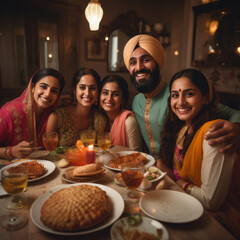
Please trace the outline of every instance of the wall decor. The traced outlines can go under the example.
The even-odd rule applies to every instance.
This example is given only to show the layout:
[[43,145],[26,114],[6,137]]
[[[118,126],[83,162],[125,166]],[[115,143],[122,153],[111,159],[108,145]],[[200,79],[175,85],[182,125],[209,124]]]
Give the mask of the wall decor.
[[96,37],[97,38],[86,39],[85,45],[86,55],[86,60],[102,61],[106,60],[107,56],[107,47],[105,42],[104,39],[103,39]]

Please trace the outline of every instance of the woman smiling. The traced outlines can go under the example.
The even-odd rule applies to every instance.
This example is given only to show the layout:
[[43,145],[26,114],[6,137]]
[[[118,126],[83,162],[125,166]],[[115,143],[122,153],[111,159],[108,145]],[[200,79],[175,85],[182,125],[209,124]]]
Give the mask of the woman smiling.
[[33,151],[32,147],[43,146],[42,139],[42,135],[45,130],[48,117],[56,105],[62,90],[63,90],[65,83],[63,76],[55,69],[45,68],[46,69],[41,69],[34,74],[25,90],[21,96],[11,101],[3,106],[0,111],[0,147],[0,157],[4,157],[9,159],[14,158],[21,158],[27,156]]
[[127,110],[128,98],[129,98],[128,87],[127,82],[121,77],[117,75],[107,75],[102,81],[102,86],[100,96],[100,105],[107,115],[109,120],[109,127],[112,137],[112,144],[116,145],[125,146],[135,150],[142,151],[142,138],[138,124],[138,123],[133,112]]

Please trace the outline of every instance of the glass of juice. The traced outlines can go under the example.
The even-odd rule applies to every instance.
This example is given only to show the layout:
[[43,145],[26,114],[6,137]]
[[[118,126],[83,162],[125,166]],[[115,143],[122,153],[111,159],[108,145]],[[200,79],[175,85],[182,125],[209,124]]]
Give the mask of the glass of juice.
[[[20,194],[24,192],[26,190],[28,181],[28,172],[27,167],[22,165],[19,165],[15,167],[10,167],[2,170],[1,173],[1,180],[3,189],[11,196],[3,203],[4,207],[11,210],[18,209],[25,207],[27,203],[26,199],[22,196]],[[26,217],[22,215],[11,212],[10,211],[10,215],[4,217],[4,219],[2,222],[2,228],[8,231],[16,230],[21,228],[26,225],[28,221]]]
[[121,171],[122,178],[125,184],[128,188],[128,190],[125,196],[125,200],[135,203],[139,202],[139,199],[144,195],[138,191],[137,190],[137,189],[141,184],[144,178],[144,174],[145,168],[143,163],[129,164],[127,163],[122,166],[122,173]]
[[110,147],[112,142],[111,139],[111,133],[109,132],[101,132],[103,133],[98,133],[97,140],[98,145],[104,152],[108,150]]
[[47,132],[42,135],[43,141],[43,143],[47,151],[48,150],[50,152],[48,156],[49,159],[54,160],[56,155],[56,152],[54,150],[56,149],[58,142],[58,133],[54,132]]
[[84,145],[86,147],[90,145],[95,145],[96,137],[96,132],[94,130],[88,129],[90,130],[85,130],[81,132],[80,138]]

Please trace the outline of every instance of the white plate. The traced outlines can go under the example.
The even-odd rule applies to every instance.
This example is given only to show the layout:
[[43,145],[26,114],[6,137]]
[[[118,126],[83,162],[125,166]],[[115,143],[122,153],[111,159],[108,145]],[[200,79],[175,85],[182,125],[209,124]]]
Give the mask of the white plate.
[[[155,159],[150,155],[142,152],[141,153],[148,161],[145,165],[146,169],[147,168],[151,166],[155,163]],[[104,157],[106,158],[102,157],[101,160],[102,162],[105,167],[109,169],[117,171],[121,171],[122,170],[117,168],[113,168],[109,166],[108,167],[108,162],[112,159],[114,158],[109,158],[109,156]],[[130,155],[128,154],[137,153],[139,152],[135,151],[120,151],[117,153],[121,156]]]
[[[35,160],[39,163],[43,164],[46,170],[46,173],[42,175],[37,178],[33,179],[28,179],[28,182],[31,182],[39,180],[43,178],[44,178],[49,175],[54,171],[56,166],[55,165],[54,163],[46,160]],[[34,160],[25,160],[23,161],[19,161],[8,165],[2,168],[1,170],[11,167],[17,166],[21,164],[22,163],[32,161]]]
[[[161,173],[161,175],[156,178],[152,180],[148,180],[151,182],[155,182],[163,178],[167,173],[168,172],[164,172],[159,169],[158,172],[159,173]],[[149,172],[150,171],[146,171],[144,174],[144,176],[147,180],[147,175]]]
[[[118,192],[111,188],[106,186],[94,183],[76,183],[78,184],[65,185],[61,185],[52,189],[41,196],[34,202],[30,210],[31,219],[36,226],[44,231],[55,234],[60,235],[66,235],[66,236],[87,234],[90,233],[98,231],[107,227],[112,224],[122,215],[124,208],[124,201],[120,194]],[[40,218],[41,216],[41,209],[45,201],[55,192],[61,189],[79,185],[91,185],[96,186],[100,188],[106,192],[110,199],[112,203],[113,207],[113,211],[111,216],[105,221],[100,225],[94,228],[88,229],[90,230],[85,230],[73,232],[62,232],[53,230],[42,223]]]
[[3,188],[1,184],[0,186],[0,196],[3,196],[8,194]]
[[185,193],[177,191],[167,190],[157,190],[159,191],[154,191],[146,193],[140,200],[140,207],[143,212],[149,216],[158,220],[173,223],[185,223],[193,221],[199,218],[203,213],[203,207],[201,203],[195,198]]
[[160,240],[168,240],[169,238],[168,232],[167,231],[165,227],[159,222],[155,220],[145,217],[142,216],[142,221],[139,225],[135,226],[130,226],[127,221],[127,217],[122,218],[115,222],[111,229],[111,239],[114,240],[123,240],[125,239],[123,235],[125,231],[132,231],[136,229],[140,232],[144,232],[152,234],[155,234],[157,238],[157,228],[158,229],[162,229],[162,234],[161,238],[158,238]]

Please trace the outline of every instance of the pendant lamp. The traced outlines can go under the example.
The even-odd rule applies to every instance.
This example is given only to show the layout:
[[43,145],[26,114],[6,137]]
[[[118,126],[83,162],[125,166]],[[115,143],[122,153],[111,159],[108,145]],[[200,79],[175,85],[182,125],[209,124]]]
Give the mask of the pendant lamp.
[[91,0],[88,4],[85,10],[85,15],[87,20],[88,20],[91,32],[92,31],[97,31],[99,28],[99,24],[103,16],[103,11],[101,7],[101,4],[97,1],[99,0]]

